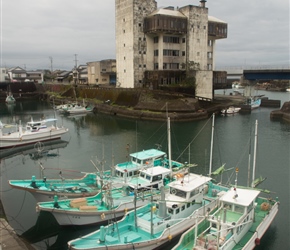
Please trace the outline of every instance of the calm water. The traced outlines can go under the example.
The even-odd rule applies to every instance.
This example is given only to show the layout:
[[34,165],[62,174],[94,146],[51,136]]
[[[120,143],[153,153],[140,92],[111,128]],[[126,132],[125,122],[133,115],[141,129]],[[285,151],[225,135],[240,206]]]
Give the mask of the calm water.
[[[42,154],[35,149],[3,159],[3,151],[1,159],[1,186],[0,184],[1,196],[9,222],[20,235],[36,224],[39,215],[35,212],[36,201],[29,193],[11,189],[6,182],[10,179],[30,179],[32,175],[40,176],[40,162],[44,167],[44,173],[48,178],[53,177],[58,178],[60,169],[64,178],[80,176],[82,171],[95,171],[94,167],[90,160],[96,162],[99,166],[103,165],[106,169],[118,162],[126,161],[128,153],[154,147],[158,144],[162,145],[162,150],[167,151],[167,122],[136,121],[98,114],[89,114],[85,116],[73,117],[57,116],[59,125],[63,125],[69,128],[70,132],[62,138],[69,143],[50,145],[48,153],[43,149]],[[290,177],[289,173],[290,161],[290,124],[270,120],[270,112],[275,109],[262,107],[249,114],[244,115],[240,114],[227,117],[217,115],[215,121],[213,163],[213,170],[225,163],[227,168],[239,167],[238,185],[247,185],[248,180],[247,176],[250,142],[253,146],[255,121],[258,120],[258,143],[256,169],[256,175],[267,177],[267,180],[259,186],[272,191],[271,197],[278,197],[281,203],[279,212],[272,225],[262,239],[260,249],[290,249],[289,238],[289,208],[290,190],[289,185]],[[193,171],[203,174],[207,174],[209,170],[211,133],[212,121],[208,120],[182,123],[171,123],[172,158],[179,161],[199,164]],[[9,107],[4,104],[0,104],[0,118],[3,123],[24,122],[28,121],[32,115],[35,120],[44,117],[53,117],[54,113],[49,104],[36,102],[17,103],[14,107]],[[96,227],[72,227],[60,228],[56,226],[54,230],[59,236],[43,239],[33,245],[38,249],[66,249],[66,242],[81,235],[96,229]],[[277,93],[260,91],[259,94],[264,94],[271,99],[280,99],[282,104],[290,99],[290,93]],[[223,175],[222,181],[234,183],[234,177],[230,171]],[[41,234],[42,229],[38,229],[38,237],[45,237]],[[46,219],[44,224],[52,222],[52,218]],[[166,248],[172,248],[173,243]]]

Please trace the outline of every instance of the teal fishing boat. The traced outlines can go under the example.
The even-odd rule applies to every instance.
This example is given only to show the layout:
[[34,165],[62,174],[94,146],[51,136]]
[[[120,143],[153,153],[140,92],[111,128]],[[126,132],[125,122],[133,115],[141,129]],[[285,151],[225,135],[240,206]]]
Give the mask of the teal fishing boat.
[[165,193],[165,188],[161,186],[161,198],[155,202],[151,201],[144,206],[129,212],[120,221],[112,223],[107,226],[101,226],[100,230],[94,232],[85,236],[68,242],[69,249],[133,249],[154,249],[167,243],[195,224],[216,207],[219,199],[227,191],[226,187],[212,184],[210,177],[189,173],[168,184],[169,190]]
[[[55,179],[43,177],[38,179],[33,175],[31,179],[25,180],[9,180],[10,187],[30,192],[38,202],[53,200],[56,194],[59,198],[59,199],[76,198],[96,195],[100,190],[106,181],[110,181],[115,183],[114,187],[121,187],[123,183],[128,182],[133,176],[137,176],[140,170],[156,166],[162,166],[169,169],[171,163],[173,171],[176,171],[184,167],[185,165],[176,161],[170,161],[167,157],[166,153],[157,149],[149,149],[130,154],[130,160],[126,162],[116,164],[111,170],[104,171],[96,166],[97,172],[85,173],[82,178],[69,179],[63,178],[62,173]],[[43,166],[40,167],[45,170]]]
[[[65,200],[58,201],[57,196],[53,202],[41,202],[37,203],[37,212],[45,211],[53,214],[59,225],[78,225],[101,224],[105,222],[120,219],[126,213],[134,208],[143,206],[149,202],[152,195],[156,200],[160,195],[160,189],[161,187],[170,183],[171,170],[167,168],[157,166],[140,171],[140,176],[135,178],[127,183],[123,183],[123,187],[119,188],[112,187],[113,182],[106,183],[101,191],[96,196]],[[134,183],[142,183],[142,185],[135,186]]]
[[[168,119],[168,154],[158,149],[150,149],[128,154],[129,161],[116,164],[111,170],[104,170],[104,166],[99,167],[91,160],[97,171],[90,173],[84,173],[83,178],[69,179],[63,178],[62,174],[56,179],[50,179],[42,176],[39,180],[33,175],[31,180],[10,180],[9,183],[11,187],[29,192],[33,195],[38,202],[47,201],[52,201],[57,194],[58,199],[66,199],[84,197],[96,195],[104,185],[104,183],[110,181],[115,188],[124,186],[122,185],[128,182],[133,176],[138,176],[140,170],[149,168],[159,166],[169,169],[174,173],[177,173],[183,169],[189,167],[191,164],[184,164],[171,159],[171,150],[170,127],[170,119]],[[45,169],[41,165],[42,170]]]

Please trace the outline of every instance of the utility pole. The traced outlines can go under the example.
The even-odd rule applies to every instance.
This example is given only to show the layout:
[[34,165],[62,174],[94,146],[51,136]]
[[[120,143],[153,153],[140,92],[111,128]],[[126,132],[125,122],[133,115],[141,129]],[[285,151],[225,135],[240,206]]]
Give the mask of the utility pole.
[[77,61],[77,54],[75,54],[75,67],[73,71],[73,78],[75,86],[77,86],[78,78],[77,63],[78,59]]
[[51,75],[53,71],[53,59],[50,55],[49,60],[50,58],[51,71]]

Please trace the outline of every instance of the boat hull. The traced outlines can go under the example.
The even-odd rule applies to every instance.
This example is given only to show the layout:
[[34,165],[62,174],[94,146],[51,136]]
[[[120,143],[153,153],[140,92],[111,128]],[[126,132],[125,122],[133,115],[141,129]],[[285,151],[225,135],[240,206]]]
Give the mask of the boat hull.
[[[76,225],[80,226],[83,225],[94,225],[103,224],[109,220],[116,220],[121,218],[129,211],[134,210],[134,204],[133,200],[122,204],[115,209],[109,210],[97,210],[98,206],[96,204],[96,208],[92,211],[84,210],[82,211],[78,209],[74,210],[65,210],[54,208],[37,207],[36,211],[44,211],[52,213],[59,225],[63,226]],[[137,208],[143,206],[148,203],[148,201],[139,199],[136,205]]]
[[260,240],[263,236],[269,227],[276,216],[278,212],[279,203],[275,203],[268,214],[267,214],[263,220],[263,221],[258,227],[253,235],[248,241],[248,243],[241,249],[244,250],[251,250],[255,248],[257,246],[256,241],[258,239]]
[[68,132],[68,129],[64,128],[59,128],[55,129],[49,129],[45,131],[37,132],[33,132],[25,134],[20,134],[16,132],[9,134],[5,134],[0,137],[0,149],[5,149],[15,147],[19,147],[39,142],[42,142],[54,140],[61,139],[61,136],[67,132]]
[[[189,216],[180,220],[180,221],[170,226],[166,222],[161,225],[154,225],[154,230],[158,230],[159,227],[163,228],[161,235],[159,237],[155,237],[155,236],[148,240],[144,240],[134,241],[122,244],[104,244],[101,246],[97,244],[90,244],[90,246],[78,246],[71,241],[69,243],[69,250],[83,250],[87,249],[94,250],[104,250],[111,249],[109,250],[130,249],[143,250],[154,249],[158,249],[167,244],[172,240],[177,237],[181,235],[184,231],[195,225],[196,222],[198,222],[204,218],[204,211],[215,209],[217,202],[216,200],[196,210]],[[128,237],[132,237],[133,238],[139,236],[138,232],[131,231]],[[84,241],[91,241],[92,237],[89,236],[95,233],[93,233],[84,237]],[[99,236],[97,234],[94,240],[97,241]],[[113,237],[108,236],[108,240],[111,240]],[[127,220],[125,216],[122,221]],[[91,238],[89,240],[85,238],[87,237]],[[119,230],[122,231],[120,227]],[[121,228],[122,226],[120,223]]]

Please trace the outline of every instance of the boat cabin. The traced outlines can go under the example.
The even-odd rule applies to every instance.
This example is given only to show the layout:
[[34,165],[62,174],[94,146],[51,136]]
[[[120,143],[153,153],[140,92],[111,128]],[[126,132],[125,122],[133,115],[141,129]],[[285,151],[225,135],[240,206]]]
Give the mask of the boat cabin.
[[211,179],[212,178],[208,177],[191,173],[185,176],[179,175],[177,180],[169,184],[171,197],[174,200],[180,200],[181,202],[186,201],[191,201],[195,200],[197,202],[201,202],[203,199],[204,190],[208,189],[208,183]]
[[225,193],[220,199],[221,204],[219,209],[209,218],[211,231],[210,231],[212,235],[217,235],[219,231],[220,241],[220,245],[224,244],[228,240],[236,234],[240,234],[241,231],[246,230],[250,227],[253,222],[254,216],[255,201],[260,192],[261,191],[247,189],[233,188]]
[[122,178],[127,177],[131,177],[136,176],[139,174],[139,170],[148,168],[156,166],[163,166],[166,159],[166,153],[156,149],[148,149],[150,150],[145,150],[138,152],[130,154],[130,161],[117,164],[115,167],[115,175]]
[[147,189],[151,188],[160,189],[160,187],[168,184],[170,180],[171,170],[160,166],[155,166],[157,167],[146,168],[148,169],[141,170],[138,177],[135,177],[131,179],[128,183],[129,186],[132,190],[137,189]]

